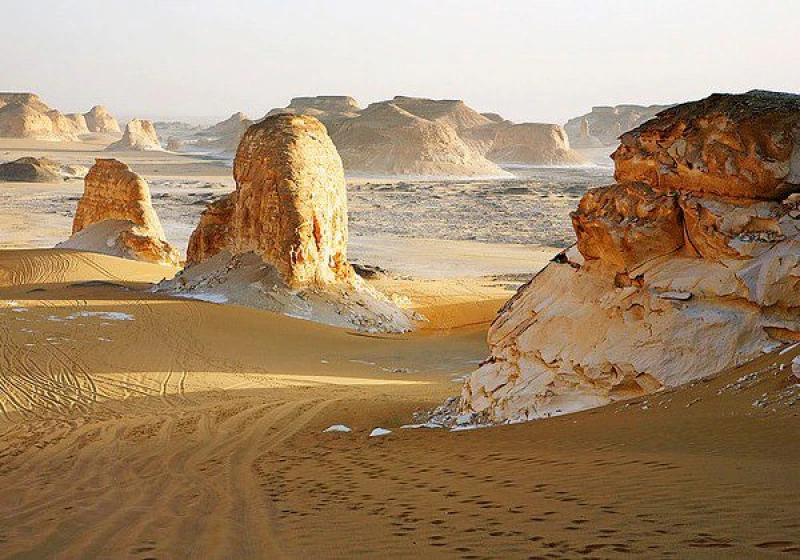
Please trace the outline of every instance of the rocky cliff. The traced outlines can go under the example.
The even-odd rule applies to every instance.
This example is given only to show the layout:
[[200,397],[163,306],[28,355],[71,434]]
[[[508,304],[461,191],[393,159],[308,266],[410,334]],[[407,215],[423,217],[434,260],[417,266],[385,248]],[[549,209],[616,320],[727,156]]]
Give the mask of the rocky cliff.
[[575,411],[685,383],[752,359],[779,341],[800,340],[800,193],[797,165],[800,148],[800,95],[753,92],[740,95],[718,95],[672,108],[626,135],[614,156],[618,184],[589,191],[572,215],[577,241],[510,299],[489,330],[490,358],[464,383],[461,411],[487,421],[523,420]]
[[167,242],[162,226],[152,206],[149,188],[146,182],[125,164],[115,159],[98,159],[85,178],[83,195],[78,204],[73,222],[72,237],[58,246],[109,254],[122,257],[175,266],[179,264],[180,258],[178,251]]
[[658,105],[644,106],[628,104],[615,106],[596,106],[588,113],[569,120],[564,127],[573,146],[577,148],[587,148],[601,146],[616,146],[619,141],[619,136],[652,118],[661,111],[671,106],[667,105]]

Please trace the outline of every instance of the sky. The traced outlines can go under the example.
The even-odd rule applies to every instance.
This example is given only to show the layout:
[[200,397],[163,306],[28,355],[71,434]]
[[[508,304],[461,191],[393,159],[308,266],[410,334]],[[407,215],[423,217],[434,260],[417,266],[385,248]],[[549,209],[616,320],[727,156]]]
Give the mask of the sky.
[[238,110],[258,118],[274,107],[285,106],[294,95],[352,94],[363,106],[398,94],[463,100],[480,111],[492,111],[518,122],[564,122],[596,105],[669,103],[697,99],[715,92],[739,92],[758,88],[800,93],[800,0],[604,0],[391,0],[39,0],[0,0],[0,91],[36,91],[46,103],[64,112],[83,111],[101,103],[119,116],[164,117],[226,116]]

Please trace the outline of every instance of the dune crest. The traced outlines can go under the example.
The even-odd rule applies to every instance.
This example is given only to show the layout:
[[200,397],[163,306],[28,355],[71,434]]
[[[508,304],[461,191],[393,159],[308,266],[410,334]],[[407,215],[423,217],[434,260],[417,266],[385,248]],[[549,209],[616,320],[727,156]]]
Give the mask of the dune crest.
[[98,159],[85,178],[84,193],[78,204],[73,223],[72,237],[57,247],[83,250],[160,264],[176,266],[180,261],[180,254],[167,241],[159,219],[152,206],[149,188],[146,182],[125,164],[115,159]]
[[671,109],[626,135],[614,156],[619,184],[588,191],[572,216],[578,244],[561,254],[508,302],[489,330],[490,358],[466,380],[460,405],[463,412],[488,421],[522,420],[575,411],[681,384],[751,360],[781,341],[800,340],[800,197],[795,171],[800,143],[800,95],[752,92],[740,95],[717,95]]
[[257,307],[263,307],[323,322],[372,330],[402,331],[412,328],[409,316],[384,297],[364,284],[347,260],[347,192],[341,160],[323,125],[315,117],[287,114],[271,116],[247,130],[238,149],[234,164],[235,192],[208,207],[191,238],[187,252],[188,268],[165,288]]

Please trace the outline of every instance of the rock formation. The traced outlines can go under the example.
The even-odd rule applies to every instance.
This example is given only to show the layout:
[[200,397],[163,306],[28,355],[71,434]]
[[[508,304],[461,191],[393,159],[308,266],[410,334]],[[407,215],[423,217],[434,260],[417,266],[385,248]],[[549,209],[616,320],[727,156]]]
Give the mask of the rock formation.
[[572,165],[586,163],[584,159],[572,149],[564,129],[560,125],[549,124],[525,123],[508,126],[498,131],[492,146],[487,155],[490,160],[503,164],[544,165]]
[[253,123],[244,113],[238,112],[227,119],[197,133],[199,139],[196,143],[197,146],[203,148],[224,153],[235,153],[243,136],[246,131]]
[[[601,146],[614,146],[618,144],[618,139],[621,134],[630,130],[650,119],[662,110],[667,109],[671,105],[662,105],[642,106],[629,104],[614,106],[601,106],[593,107],[590,113],[569,120],[564,127],[574,148],[583,148]],[[590,134],[584,137],[581,132],[584,122]]]
[[329,95],[327,96],[303,97],[294,97],[286,108],[274,109],[268,113],[268,116],[285,113],[306,115],[315,117],[324,124],[330,135],[334,135],[344,121],[357,117],[361,109],[355,99],[349,96],[339,96]]
[[672,108],[628,134],[614,156],[618,184],[589,191],[572,216],[578,244],[559,255],[508,302],[489,330],[490,358],[465,382],[460,409],[478,421],[515,421],[571,412],[685,383],[750,360],[779,341],[800,340],[800,182],[797,172],[800,159],[800,95],[752,92],[740,95],[718,95]]
[[24,157],[7,163],[0,164],[0,181],[13,182],[47,183],[58,182],[62,181],[62,177],[59,173],[60,164],[52,160],[45,158]]
[[78,203],[73,223],[72,237],[58,247],[98,252],[132,259],[175,266],[179,265],[180,255],[166,240],[161,224],[152,206],[149,188],[146,182],[125,164],[115,159],[98,159],[86,176],[83,196]]
[[68,114],[65,114],[64,117],[71,122],[73,128],[77,134],[84,134],[89,132],[88,126],[85,118],[83,114],[79,113],[72,113]]
[[151,122],[143,119],[134,119],[127,123],[122,139],[109,145],[105,151],[156,151],[163,150],[154,128]]
[[371,105],[360,113],[358,118],[344,122],[333,137],[348,172],[372,175],[423,175],[479,176],[502,175],[506,173],[467,144],[452,127],[445,123],[418,116],[391,102],[383,102]]
[[54,125],[53,121],[46,112],[39,111],[31,105],[19,103],[9,103],[0,108],[0,137],[11,138],[23,138],[43,140],[61,140],[61,135]]
[[352,327],[380,330],[407,330],[411,325],[408,316],[379,294],[365,285],[347,261],[347,193],[341,160],[323,125],[314,117],[283,114],[270,117],[248,129],[238,149],[234,164],[235,192],[209,206],[191,237],[187,253],[188,268],[167,288],[203,292],[211,290],[237,302],[307,316],[312,319]]
[[117,133],[122,132],[117,121],[104,106],[94,106],[91,110],[83,115],[89,131],[97,133]]

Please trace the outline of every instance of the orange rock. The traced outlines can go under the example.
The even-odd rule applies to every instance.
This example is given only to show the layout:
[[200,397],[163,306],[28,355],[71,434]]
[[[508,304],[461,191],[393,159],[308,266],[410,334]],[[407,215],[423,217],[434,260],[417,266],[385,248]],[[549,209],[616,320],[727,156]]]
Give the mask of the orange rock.
[[640,181],[660,189],[745,198],[779,200],[800,188],[800,96],[795,94],[753,91],[740,95],[716,94],[700,101],[679,105],[664,111],[655,118],[622,136],[620,146],[612,156],[616,166],[615,179],[619,182]]
[[232,237],[233,215],[236,208],[236,196],[234,192],[208,205],[202,215],[198,225],[191,235],[187,251],[187,267],[206,260],[227,249],[232,244]]
[[643,183],[627,183],[589,190],[581,200],[578,209],[570,214],[576,232],[578,249],[587,260],[601,260],[619,270],[629,271],[654,258],[672,253],[684,245],[683,223],[676,195],[659,193]]

